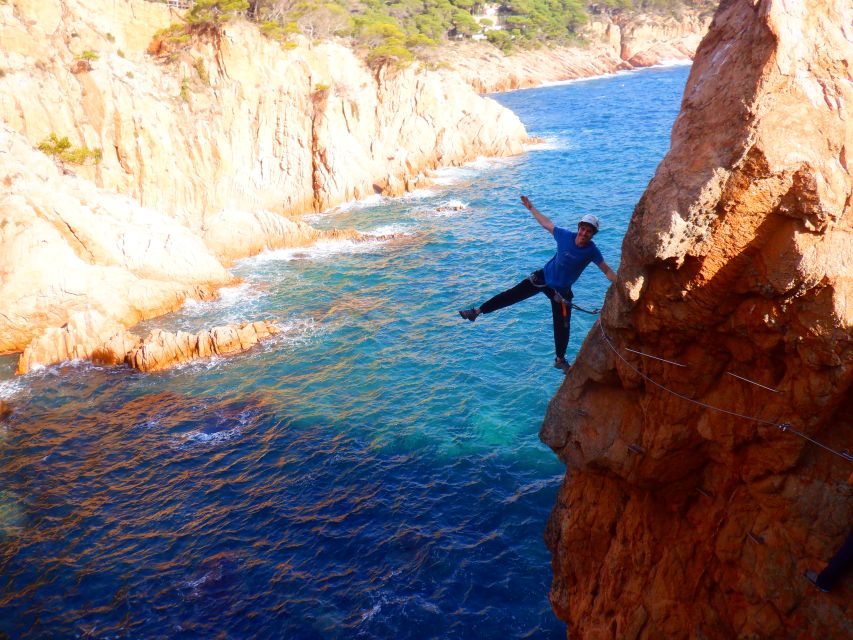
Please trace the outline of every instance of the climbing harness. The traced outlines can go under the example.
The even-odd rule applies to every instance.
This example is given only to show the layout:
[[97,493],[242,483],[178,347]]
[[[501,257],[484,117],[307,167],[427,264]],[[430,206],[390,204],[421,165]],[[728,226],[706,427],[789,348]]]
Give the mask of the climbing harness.
[[570,321],[568,308],[571,307],[589,313],[593,313],[578,307],[571,302],[572,296],[567,299],[554,289],[547,286],[544,281],[539,275],[542,270],[538,270],[531,273],[528,277],[529,282],[538,289],[544,289],[553,291],[553,295],[549,296],[552,301],[561,305],[563,324],[568,330]]

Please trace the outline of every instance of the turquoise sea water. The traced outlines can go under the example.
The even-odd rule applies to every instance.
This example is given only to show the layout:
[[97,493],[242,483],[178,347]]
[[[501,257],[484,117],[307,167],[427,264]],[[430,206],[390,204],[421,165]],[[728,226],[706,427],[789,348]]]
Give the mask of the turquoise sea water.
[[[551,366],[553,351],[549,302],[542,295],[469,324],[455,310],[479,303],[543,265],[553,252],[553,241],[518,203],[523,192],[547,215],[571,228],[582,213],[596,213],[604,222],[596,241],[614,269],[630,213],[665,152],[689,68],[675,66],[495,96],[547,142],[516,158],[484,161],[440,173],[439,186],[398,199],[376,199],[313,217],[317,226],[400,234],[396,240],[272,252],[240,263],[234,271],[245,281],[215,302],[195,304],[146,326],[195,331],[227,322],[269,318],[284,327],[282,335],[248,353],[152,375],[69,363],[10,381],[12,358],[3,359],[0,392],[16,409],[0,430],[0,638],[562,638],[566,628],[552,614],[547,597],[552,572],[542,535],[564,468],[536,436],[547,405],[563,376]],[[586,271],[574,289],[578,305],[600,306],[608,282],[594,266]],[[594,319],[575,313],[568,356],[572,359]]]

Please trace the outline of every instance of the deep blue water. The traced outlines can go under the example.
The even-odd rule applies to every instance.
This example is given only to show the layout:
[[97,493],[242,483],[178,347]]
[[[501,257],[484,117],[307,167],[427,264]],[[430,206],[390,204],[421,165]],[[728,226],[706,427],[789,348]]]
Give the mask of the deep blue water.
[[[285,327],[282,335],[249,353],[154,375],[68,363],[9,382],[12,359],[4,358],[0,392],[16,409],[0,432],[0,637],[187,638],[563,638],[566,628],[552,614],[547,597],[552,571],[542,535],[564,468],[536,436],[548,401],[562,380],[553,363],[549,302],[542,295],[469,324],[455,310],[478,303],[543,265],[553,252],[553,241],[520,205],[519,195],[526,192],[546,215],[571,228],[582,213],[596,213],[604,222],[596,241],[614,269],[631,212],[666,149],[689,68],[678,66],[499,95],[546,144],[516,158],[483,162],[441,173],[438,187],[399,199],[378,199],[314,217],[315,225],[402,234],[397,240],[274,252],[240,263],[235,270],[245,281],[216,302],[197,304],[147,325],[196,331],[232,320],[271,319]],[[608,283],[592,266],[575,286],[576,303],[598,307]],[[572,358],[594,319],[575,313],[568,357]],[[438,210],[450,200],[467,204],[463,210]]]

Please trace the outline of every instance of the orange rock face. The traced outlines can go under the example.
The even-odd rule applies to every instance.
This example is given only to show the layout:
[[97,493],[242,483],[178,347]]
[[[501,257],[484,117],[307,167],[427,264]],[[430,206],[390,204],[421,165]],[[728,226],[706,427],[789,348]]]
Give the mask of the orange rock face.
[[802,575],[806,569],[821,569],[853,528],[853,492],[847,482],[853,463],[843,450],[853,450],[853,180],[851,172],[853,85],[853,5],[847,0],[772,1],[724,0],[697,53],[672,136],[672,146],[637,207],[624,242],[618,282],[608,293],[600,324],[588,335],[570,375],[551,402],[540,436],[569,467],[545,536],[553,555],[552,605],[573,638],[853,638],[853,574],[828,594],[819,593]]

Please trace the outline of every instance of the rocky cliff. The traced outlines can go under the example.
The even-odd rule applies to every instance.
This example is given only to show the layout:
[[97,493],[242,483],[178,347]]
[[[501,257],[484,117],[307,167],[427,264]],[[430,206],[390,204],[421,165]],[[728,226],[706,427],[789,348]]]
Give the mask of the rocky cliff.
[[848,577],[832,594],[821,594],[801,575],[805,569],[821,569],[853,527],[853,493],[847,481],[853,468],[853,404],[853,186],[850,155],[853,144],[853,7],[848,0],[807,0],[799,4],[774,0],[724,0],[697,52],[668,152],[636,209],[624,242],[618,283],[609,290],[600,321],[587,336],[571,373],[551,402],[540,435],[568,466],[545,537],[553,555],[552,605],[576,638],[840,638],[853,636],[853,579]]
[[595,76],[659,64],[691,60],[710,23],[710,17],[697,12],[687,12],[678,17],[635,15],[612,19],[601,17],[592,20],[584,29],[587,45],[572,47],[560,46],[517,52],[506,56],[490,45],[467,42],[454,43],[437,55],[450,70],[452,74],[463,78],[480,92],[494,92],[536,86],[546,83]]
[[[109,0],[13,0],[0,5],[0,179],[5,183],[0,202],[0,353],[20,350],[51,328],[59,328],[73,316],[93,310],[125,326],[178,307],[188,297],[208,297],[232,279],[226,268],[230,261],[268,248],[309,244],[323,234],[285,216],[323,208],[378,192],[395,194],[428,182],[427,173],[435,167],[465,163],[479,156],[521,153],[526,131],[514,115],[462,83],[419,68],[370,70],[349,50],[333,43],[303,44],[289,50],[259,34],[255,26],[241,22],[226,25],[220,37],[196,39],[178,56],[147,54],[157,31],[181,19],[164,5],[135,0],[116,2]],[[72,151],[100,151],[100,161],[54,163],[35,147],[51,138],[67,137]]]

